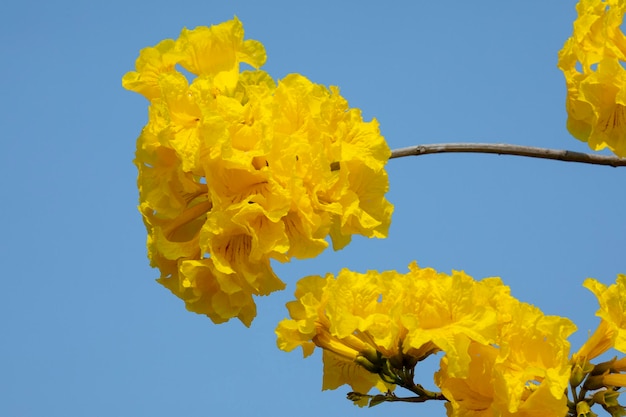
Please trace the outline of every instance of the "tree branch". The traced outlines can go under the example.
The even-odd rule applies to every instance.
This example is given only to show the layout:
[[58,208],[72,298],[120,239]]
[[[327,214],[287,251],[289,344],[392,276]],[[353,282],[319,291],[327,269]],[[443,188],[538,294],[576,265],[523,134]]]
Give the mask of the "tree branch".
[[392,150],[391,158],[396,158],[408,156],[416,156],[437,153],[485,153],[503,155],[512,155],[572,162],[613,166],[611,167],[626,166],[626,158],[620,158],[613,156],[609,156],[576,152],[564,150],[558,150],[526,146],[506,144],[478,143],[444,143],[440,144],[430,144],[420,145]]

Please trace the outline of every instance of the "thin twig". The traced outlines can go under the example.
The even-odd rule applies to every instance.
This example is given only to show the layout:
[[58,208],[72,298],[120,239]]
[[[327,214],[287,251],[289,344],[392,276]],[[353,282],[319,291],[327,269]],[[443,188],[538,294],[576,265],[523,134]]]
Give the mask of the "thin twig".
[[430,144],[420,145],[392,150],[391,158],[396,158],[408,156],[416,156],[437,153],[485,153],[503,155],[512,155],[572,162],[613,166],[611,167],[626,166],[626,158],[593,154],[589,154],[564,150],[558,150],[518,145],[489,143],[443,143],[441,144]]

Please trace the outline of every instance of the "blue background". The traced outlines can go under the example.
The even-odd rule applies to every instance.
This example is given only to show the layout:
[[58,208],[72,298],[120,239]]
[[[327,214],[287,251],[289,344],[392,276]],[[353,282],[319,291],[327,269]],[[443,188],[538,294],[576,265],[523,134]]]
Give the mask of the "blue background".
[[[519,299],[539,306],[546,313],[570,317],[580,328],[571,339],[576,350],[597,324],[595,297],[580,285],[590,275],[608,284],[626,270],[624,251],[626,247],[626,169],[491,155],[430,155],[390,161],[390,199],[396,208],[388,240],[357,238],[342,252],[327,251],[317,259],[276,266],[277,273],[289,284],[287,290],[258,300],[258,316],[250,330],[237,322],[216,326],[207,318],[185,311],[183,303],[154,281],[158,273],[147,265],[144,228],[137,209],[136,171],[132,163],[136,139],[147,118],[147,100],[121,87],[121,76],[132,69],[139,50],[167,38],[176,38],[182,28],[221,23],[236,15],[243,22],[247,38],[262,41],[269,56],[264,68],[277,79],[296,71],[319,83],[339,86],[352,107],[361,107],[366,120],[376,117],[391,148],[438,142],[502,142],[583,151],[588,147],[570,136],[565,129],[565,84],[556,64],[557,53],[571,33],[575,1],[476,2],[270,1],[12,1],[0,15],[0,138],[1,234],[0,349],[0,416],[292,416],[444,415],[443,405],[386,404],[361,410],[344,398],[349,388],[321,392],[321,354],[302,360],[300,350],[285,354],[275,347],[274,327],[287,314],[283,304],[291,299],[298,277],[349,268],[359,271],[393,269],[404,271],[411,261],[443,271],[464,270],[476,278],[500,275]],[[417,381],[432,387],[432,372],[426,364]]]

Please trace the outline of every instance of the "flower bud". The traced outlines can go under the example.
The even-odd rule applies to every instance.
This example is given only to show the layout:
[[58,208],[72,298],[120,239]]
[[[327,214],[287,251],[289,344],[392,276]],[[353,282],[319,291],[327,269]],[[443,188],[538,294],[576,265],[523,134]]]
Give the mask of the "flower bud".
[[594,376],[590,376],[585,380],[584,385],[583,384],[584,389],[591,391],[599,389],[605,387],[604,376],[605,375],[596,375]]
[[573,365],[569,382],[572,387],[577,387],[581,384],[584,379],[586,375],[581,365],[577,363],[577,364]]
[[608,361],[600,363],[594,366],[592,372],[591,370],[591,375],[601,375],[607,373],[613,366],[616,360],[616,356],[614,358]]

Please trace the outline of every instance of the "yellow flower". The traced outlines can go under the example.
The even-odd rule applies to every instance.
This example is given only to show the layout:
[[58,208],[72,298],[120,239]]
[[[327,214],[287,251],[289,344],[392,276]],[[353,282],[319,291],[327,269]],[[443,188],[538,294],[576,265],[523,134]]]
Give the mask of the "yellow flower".
[[602,319],[598,327],[592,335],[580,349],[573,356],[572,361],[576,362],[589,361],[605,352],[610,348],[614,348],[626,354],[626,275],[620,273],[616,279],[616,283],[608,287],[594,279],[588,278],[583,285],[592,292],[597,297],[600,307],[596,314]]
[[155,46],[142,49],[135,65],[137,70],[125,74],[122,80],[124,88],[140,93],[150,100],[160,97],[161,93],[159,82],[160,76],[175,72],[175,66],[180,59],[180,55],[176,49],[176,42],[171,39],[165,39]]
[[567,88],[566,110],[568,114],[567,127],[571,134],[578,139],[587,142],[592,149],[599,150],[609,147],[619,157],[626,157],[626,70],[622,67],[626,57],[626,38],[620,28],[626,8],[626,0],[581,0],[577,6],[578,17],[574,24],[573,36],[568,39],[559,54],[558,66],[564,72]]
[[265,49],[261,43],[255,40],[244,40],[244,31],[241,23],[237,18],[233,20],[211,27],[198,27],[193,30],[183,29],[178,40],[179,47],[183,54],[183,58],[180,62],[181,66],[193,74],[215,78],[214,86],[223,90],[228,90],[233,88],[237,85],[239,72],[239,63],[242,62],[258,68],[264,64],[266,60]]
[[603,380],[604,386],[626,387],[626,374],[611,373],[611,374],[604,375]]
[[451,377],[448,372],[448,355],[441,358],[440,369],[435,375],[435,381],[448,401],[446,407],[448,416],[468,416],[485,417],[494,415],[491,406],[494,397],[493,368],[497,354],[497,348],[473,342],[469,345],[468,350],[471,360],[468,365],[468,376],[464,378]]
[[441,369],[435,375],[435,381],[450,402],[447,406],[449,416],[472,416],[511,415],[524,416],[528,415],[563,416],[567,413],[567,399],[564,393],[569,381],[570,367],[568,359],[569,345],[566,339],[576,328],[568,319],[551,316],[544,316],[537,308],[518,301],[511,297],[502,297],[496,302],[504,320],[501,324],[495,344],[487,345],[471,342],[468,351],[471,358],[465,377],[454,376],[449,369],[450,355],[444,356],[441,361]]
[[350,109],[337,89],[316,85],[301,75],[293,74],[276,83],[262,70],[240,71],[241,63],[257,68],[266,61],[264,46],[256,40],[245,40],[241,22],[236,19],[209,28],[184,29],[178,39],[161,41],[157,46],[142,50],[134,71],[124,75],[123,87],[143,94],[150,102],[147,123],[138,139],[135,163],[138,169],[139,208],[148,232],[148,255],[152,265],[162,271],[158,281],[184,300],[188,310],[208,315],[216,324],[237,317],[248,326],[256,314],[253,296],[264,295],[284,288],[284,283],[272,272],[271,259],[285,262],[293,258],[314,258],[326,248],[331,237],[335,249],[341,249],[356,234],[372,237],[386,237],[393,207],[385,198],[388,182],[384,167],[391,153],[375,121],[364,122],[358,109]]
[[[322,386],[322,390],[335,389],[345,384],[349,384],[355,392],[364,393],[369,391],[371,387],[375,387],[384,393],[391,388],[380,379],[377,374],[370,372],[353,360],[346,359],[328,350],[323,350],[323,360],[324,370]],[[358,404],[362,406],[367,404]]]
[[[400,275],[397,271],[357,273],[344,269],[335,277],[329,273],[325,278],[315,276],[304,278],[299,282],[295,295],[297,299],[287,304],[291,319],[284,319],[276,328],[278,348],[288,352],[301,345],[306,357],[317,347],[324,349],[324,388],[335,388],[344,383],[363,393],[375,386],[382,390],[403,381],[403,372],[428,356],[441,350],[447,352],[454,372],[466,375],[470,357],[467,349],[473,341],[486,345],[494,342],[500,322],[492,302],[508,294],[508,289],[498,279],[492,278],[477,282],[462,272],[454,272],[450,275],[439,273],[429,268],[420,268],[413,262],[408,273]],[[332,367],[338,360],[343,366]],[[370,371],[367,378],[362,370]]]

